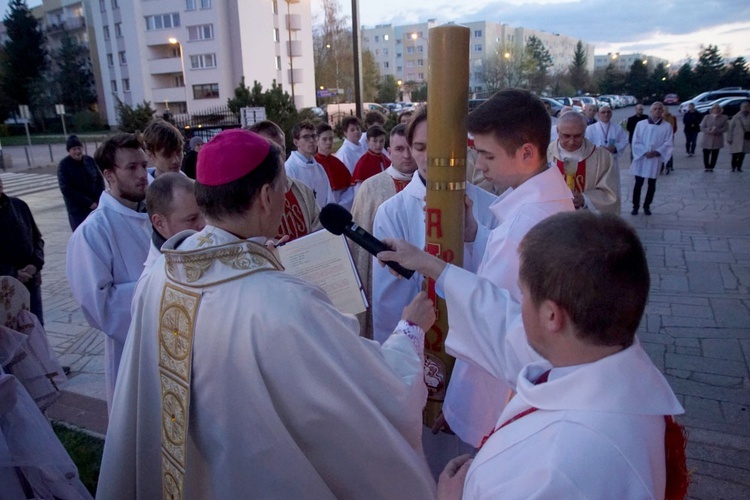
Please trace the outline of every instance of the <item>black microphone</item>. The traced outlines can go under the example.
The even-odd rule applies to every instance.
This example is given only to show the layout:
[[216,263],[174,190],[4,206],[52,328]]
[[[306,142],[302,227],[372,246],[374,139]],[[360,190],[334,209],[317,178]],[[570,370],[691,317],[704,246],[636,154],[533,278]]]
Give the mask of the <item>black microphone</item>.
[[[375,257],[381,251],[392,250],[381,241],[353,222],[352,214],[345,208],[340,205],[334,203],[330,203],[323,207],[320,213],[320,221],[324,228],[335,235],[339,235],[343,234]],[[403,277],[408,279],[412,277],[414,271],[405,268],[393,261],[386,261],[385,264]]]

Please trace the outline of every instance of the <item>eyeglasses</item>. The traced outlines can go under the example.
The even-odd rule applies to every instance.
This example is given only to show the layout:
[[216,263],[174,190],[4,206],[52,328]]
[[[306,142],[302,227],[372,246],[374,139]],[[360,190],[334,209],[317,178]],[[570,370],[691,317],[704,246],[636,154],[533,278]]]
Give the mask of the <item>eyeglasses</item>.
[[317,135],[315,134],[306,134],[300,136],[300,139],[305,140],[315,140],[317,139]]

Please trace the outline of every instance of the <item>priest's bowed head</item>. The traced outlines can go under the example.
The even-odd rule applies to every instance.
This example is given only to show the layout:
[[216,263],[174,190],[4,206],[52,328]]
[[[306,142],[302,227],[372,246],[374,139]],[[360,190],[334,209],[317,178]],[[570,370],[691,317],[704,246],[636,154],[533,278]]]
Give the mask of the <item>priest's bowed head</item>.
[[287,182],[280,149],[258,134],[240,129],[232,129],[220,133],[203,146],[198,154],[195,192],[208,224],[220,227],[242,238],[264,236],[272,239],[276,234],[282,217]]

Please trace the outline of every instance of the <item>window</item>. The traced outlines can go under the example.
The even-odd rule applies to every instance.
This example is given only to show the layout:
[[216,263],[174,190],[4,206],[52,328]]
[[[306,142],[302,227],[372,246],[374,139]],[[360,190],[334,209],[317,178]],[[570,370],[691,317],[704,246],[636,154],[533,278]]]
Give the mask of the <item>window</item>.
[[474,36],[475,38],[479,38],[482,37],[482,30],[474,30]]
[[407,60],[407,67],[411,68],[414,67],[414,62],[413,60],[409,60],[408,62]]
[[186,0],[186,9],[187,11],[191,11],[196,10],[196,0]]
[[403,71],[403,67],[401,66],[397,66],[396,72],[399,73],[401,73]]
[[120,65],[123,65],[127,64],[126,54],[125,51],[121,51],[118,53]]
[[396,44],[399,45],[403,42],[402,41],[401,39],[396,39]]
[[110,35],[109,28],[110,27],[105,25],[103,28],[103,33],[105,41],[106,40],[110,40]]
[[179,76],[175,76],[174,79],[175,87],[185,87],[185,84],[183,75],[177,75]]
[[276,70],[281,70],[281,58],[280,56],[276,56],[275,60],[275,64]]
[[278,28],[274,28],[273,31],[273,38],[274,42],[279,42],[280,40],[280,35],[279,30]]
[[423,66],[423,59],[418,59],[417,62],[417,66]]
[[474,47],[475,52],[482,52],[482,45],[480,44],[476,44]]
[[382,52],[384,56],[389,54],[389,50],[388,48],[384,48]]
[[118,4],[118,0],[111,0],[111,4],[113,9],[115,9],[119,8]]
[[376,35],[374,38],[374,42],[377,43],[379,43],[380,40],[378,39],[380,38],[379,35]]
[[180,26],[179,13],[170,13],[166,14],[149,16],[145,16],[146,26],[146,30],[155,30],[166,29]]
[[200,0],[200,7],[202,10],[209,9],[212,7],[212,0]]
[[376,56],[380,55],[380,51],[379,49],[375,49],[375,56]]
[[410,46],[408,47],[407,48],[407,54],[411,54],[414,53],[414,47]]
[[424,51],[424,47],[421,45],[417,47],[417,52],[422,53]]
[[389,62],[384,62],[383,65],[384,68],[387,69],[389,68]]
[[122,33],[122,23],[115,23],[115,29],[116,37],[118,38],[122,38],[123,34]]
[[424,78],[424,74],[422,73],[418,73],[418,78],[419,80],[423,80]]
[[99,0],[100,12],[105,12],[106,10],[106,5],[105,0]]
[[387,34],[383,35],[383,39],[384,41],[388,41],[389,40],[389,36],[390,35]]
[[122,87],[124,92],[130,92],[130,86],[129,79],[123,79],[122,82]]
[[272,0],[272,13],[276,15],[278,14],[278,4],[277,0]]
[[189,40],[191,41],[213,39],[214,36],[213,31],[213,24],[206,24],[204,25],[189,26],[188,29]]
[[113,54],[112,53],[108,53],[107,56],[108,65],[110,66],[114,66]]
[[218,83],[212,83],[210,84],[193,85],[193,91],[194,99],[202,99],[219,98],[219,87]]
[[117,82],[116,80],[112,80],[111,82],[111,86],[112,92],[117,92]]
[[195,69],[210,68],[216,67],[216,61],[215,54],[211,53],[211,54],[190,55],[191,66],[191,69]]

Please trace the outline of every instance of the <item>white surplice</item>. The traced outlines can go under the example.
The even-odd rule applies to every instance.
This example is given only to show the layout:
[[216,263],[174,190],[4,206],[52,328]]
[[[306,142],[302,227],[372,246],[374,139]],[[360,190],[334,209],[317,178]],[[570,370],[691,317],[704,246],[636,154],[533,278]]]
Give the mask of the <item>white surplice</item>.
[[[455,266],[449,266],[437,283],[446,298],[451,329],[446,342],[448,352],[507,382],[517,392],[497,420],[494,432],[476,456],[467,474],[463,498],[480,499],[509,498],[610,498],[615,491],[618,498],[663,498],[665,489],[664,416],[684,412],[665,379],[636,340],[629,348],[592,363],[552,370],[546,383],[534,385],[538,377],[552,366],[528,346],[521,318],[521,306],[508,291]],[[500,428],[503,424],[533,407],[537,409]]]
[[[520,301],[521,293],[518,284],[519,261],[518,246],[528,231],[539,222],[559,212],[574,210],[571,192],[558,170],[550,168],[526,181],[516,188],[507,190],[488,208],[497,221],[497,227],[490,231],[481,224],[471,252],[465,252],[464,267],[471,270],[475,262],[479,261],[477,275],[487,279],[495,285],[508,289],[513,297]],[[463,441],[477,447],[490,431],[497,420],[509,391],[507,384],[478,367],[456,360],[443,405],[443,412],[450,427]],[[460,330],[470,328],[451,321],[450,328]]]
[[120,358],[130,324],[132,299],[136,284],[143,271],[151,240],[151,225],[147,213],[133,210],[123,205],[105,191],[101,195],[98,206],[74,232],[68,243],[66,259],[66,273],[73,297],[77,301],[90,325],[106,333],[105,346],[105,372],[108,406],[111,407]]
[[[399,193],[384,202],[377,210],[373,226],[373,234],[377,239],[390,238],[403,239],[420,248],[425,248],[425,203],[426,187],[416,172],[409,184]],[[416,272],[409,280],[397,278],[377,262],[372,263],[372,290],[373,338],[381,342],[386,339],[401,317],[402,310],[421,290],[423,276]],[[482,223],[492,225],[494,221],[488,207],[498,198],[494,195],[467,182],[466,193],[474,203],[472,211],[476,219]]]
[[255,240],[242,240],[212,225],[198,233],[176,235],[162,247],[163,252],[135,300],[133,324],[127,342],[104,451],[97,498],[160,498],[162,494],[161,465],[161,392],[158,369],[160,308],[164,286],[170,284],[200,296],[194,321],[190,419],[187,434],[185,498],[429,498],[434,498],[435,487],[421,449],[421,411],[427,397],[422,375],[422,333],[412,338],[396,331],[383,346],[359,336],[355,317],[338,312],[321,289],[283,272],[259,250]]
[[363,145],[353,143],[347,139],[344,139],[343,143],[339,149],[333,155],[343,162],[352,175],[356,166],[356,165],[359,160],[368,150],[367,144]]
[[331,191],[328,177],[323,167],[312,158],[308,160],[298,152],[294,150],[285,163],[286,175],[299,181],[311,188],[314,192],[316,201],[320,208],[324,207],[326,204],[335,202],[333,195]]
[[605,147],[612,144],[616,149],[616,153],[612,153],[615,167],[618,167],[619,159],[623,157],[626,148],[629,142],[627,132],[618,124],[612,122],[606,123],[600,121],[588,126],[585,133],[585,138],[592,142],[595,146]]
[[[633,137],[632,146],[633,160],[630,167],[630,173],[636,176],[655,179],[658,175],[662,164],[667,163],[672,156],[674,147],[673,140],[673,132],[671,124],[662,119],[656,125],[649,119],[640,121],[636,126]],[[650,151],[657,151],[661,155],[651,158],[646,158],[645,154]]]

